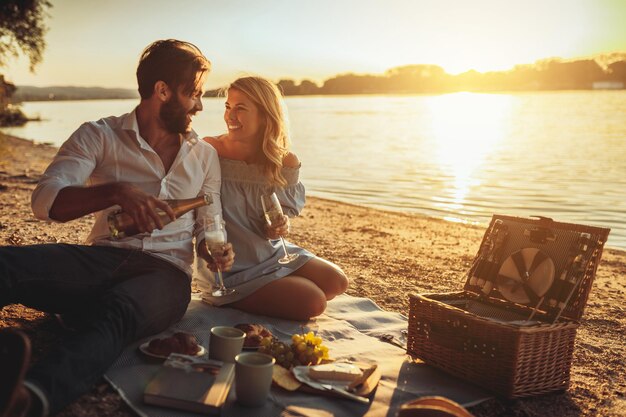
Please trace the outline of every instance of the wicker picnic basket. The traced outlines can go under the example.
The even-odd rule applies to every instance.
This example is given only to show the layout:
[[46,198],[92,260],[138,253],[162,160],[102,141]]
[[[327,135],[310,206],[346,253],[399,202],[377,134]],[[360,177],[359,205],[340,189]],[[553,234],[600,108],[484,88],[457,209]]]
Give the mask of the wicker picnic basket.
[[486,388],[505,398],[519,398],[568,389],[575,336],[610,229],[558,222],[542,217],[532,219],[498,215],[494,215],[484,236],[478,254],[470,268],[463,292],[432,294],[410,295],[407,353],[451,374]]

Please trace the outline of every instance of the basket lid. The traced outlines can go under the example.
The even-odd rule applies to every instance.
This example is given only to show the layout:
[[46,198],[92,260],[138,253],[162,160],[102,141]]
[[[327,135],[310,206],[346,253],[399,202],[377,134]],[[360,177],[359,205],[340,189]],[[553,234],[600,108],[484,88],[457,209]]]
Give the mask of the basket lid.
[[578,321],[584,310],[603,248],[611,229],[577,224],[557,222],[547,217],[525,218],[501,215],[494,215],[484,235],[477,254],[467,275],[464,290],[487,299],[499,299],[533,308],[546,314],[554,322],[561,316]]

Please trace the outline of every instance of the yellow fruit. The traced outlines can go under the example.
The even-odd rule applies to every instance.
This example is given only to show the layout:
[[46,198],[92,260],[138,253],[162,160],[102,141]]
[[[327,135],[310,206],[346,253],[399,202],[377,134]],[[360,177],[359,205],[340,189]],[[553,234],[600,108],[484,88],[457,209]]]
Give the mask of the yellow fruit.
[[305,366],[318,364],[323,359],[329,358],[328,351],[328,347],[322,345],[323,339],[312,331],[305,333],[300,334],[293,334],[291,338],[291,345],[289,346],[281,342],[273,342],[270,354],[275,356],[279,356],[285,367],[302,365]]

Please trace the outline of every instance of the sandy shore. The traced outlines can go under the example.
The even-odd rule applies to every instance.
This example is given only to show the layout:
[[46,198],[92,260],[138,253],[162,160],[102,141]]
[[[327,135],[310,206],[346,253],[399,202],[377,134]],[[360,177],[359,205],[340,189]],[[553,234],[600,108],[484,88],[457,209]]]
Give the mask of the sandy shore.
[[[476,253],[484,232],[483,228],[450,223],[417,215],[388,212],[310,197],[303,215],[293,221],[291,240],[340,265],[352,280],[348,294],[370,298],[386,309],[408,314],[408,293],[453,291],[462,289],[464,277]],[[606,248],[576,340],[570,388],[566,393],[510,402],[493,400],[470,409],[477,416],[626,416],[626,323],[624,298],[626,294],[626,252]],[[90,228],[90,217],[71,222],[71,226],[42,222],[35,219],[30,211],[30,195],[40,175],[56,152],[55,148],[16,138],[0,137],[0,241],[2,245],[19,245],[49,242],[82,243]],[[48,346],[62,336],[63,332],[49,316],[16,304],[0,310],[0,327],[20,327],[33,339],[34,361],[43,354]],[[104,381],[59,414],[62,416],[132,416],[132,412]]]

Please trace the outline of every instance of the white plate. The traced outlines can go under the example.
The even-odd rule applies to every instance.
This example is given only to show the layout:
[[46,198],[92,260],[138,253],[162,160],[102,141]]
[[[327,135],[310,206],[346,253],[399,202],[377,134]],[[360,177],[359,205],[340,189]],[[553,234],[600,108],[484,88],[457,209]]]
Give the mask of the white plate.
[[[150,352],[148,348],[150,341],[148,341],[139,346],[139,350],[144,354],[151,357],[156,358],[163,359],[167,359],[168,356],[160,355]],[[199,345],[200,349],[198,353],[194,355],[190,355],[193,356],[198,357],[203,355],[206,353],[206,349],[203,346]]]
[[348,381],[320,380],[316,380],[309,376],[309,372],[310,366],[297,366],[292,369],[292,373],[297,380],[315,389],[323,391],[331,391],[346,398],[354,400],[363,403],[369,404],[370,400],[367,398],[348,392],[347,387],[350,382]]

